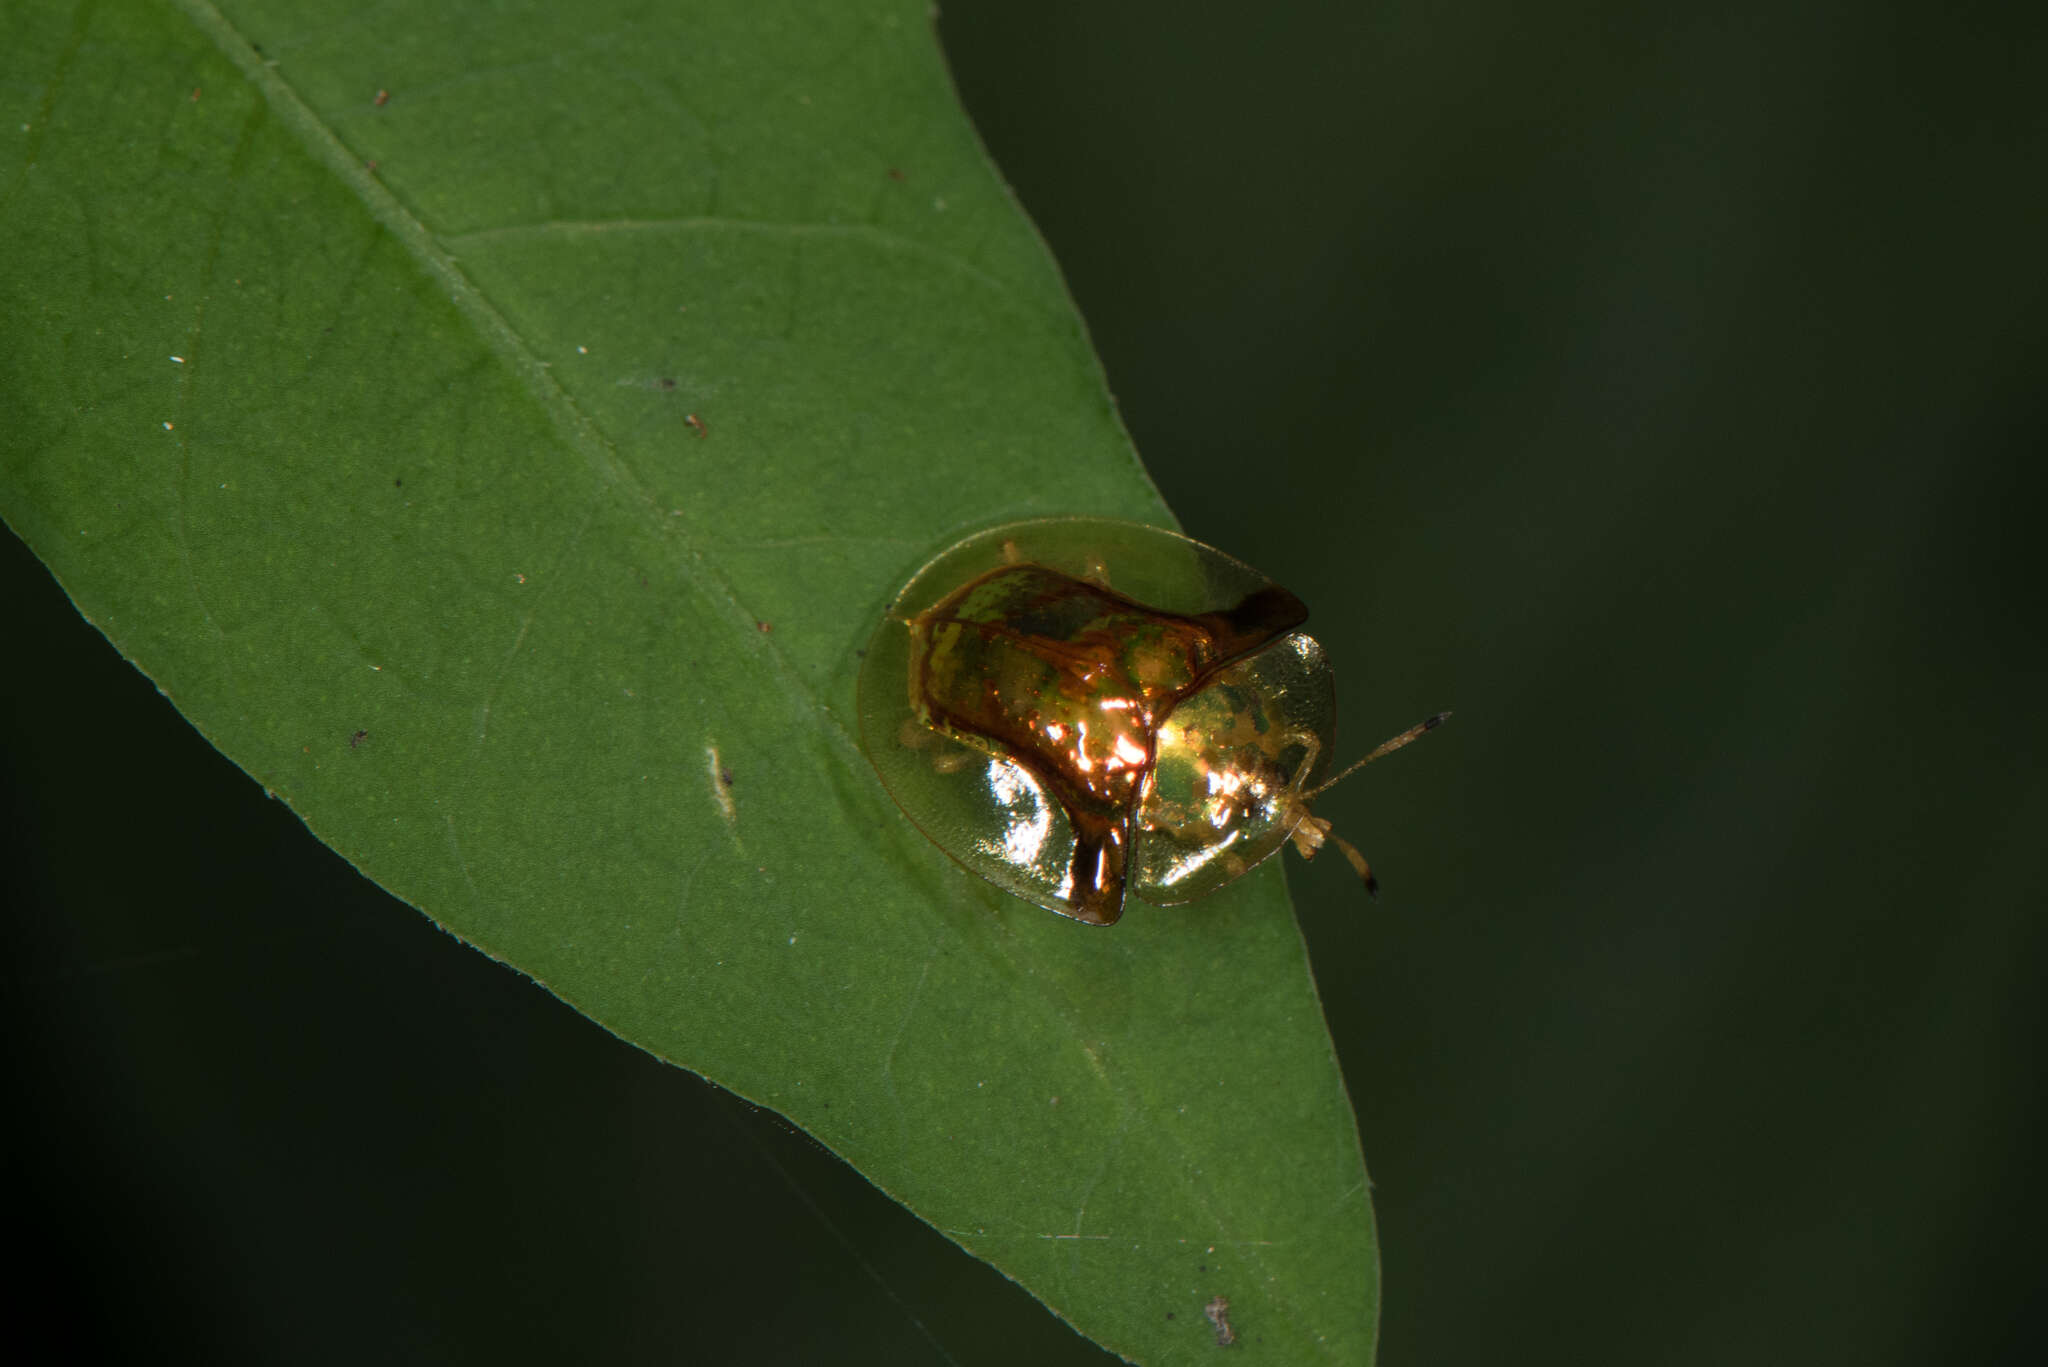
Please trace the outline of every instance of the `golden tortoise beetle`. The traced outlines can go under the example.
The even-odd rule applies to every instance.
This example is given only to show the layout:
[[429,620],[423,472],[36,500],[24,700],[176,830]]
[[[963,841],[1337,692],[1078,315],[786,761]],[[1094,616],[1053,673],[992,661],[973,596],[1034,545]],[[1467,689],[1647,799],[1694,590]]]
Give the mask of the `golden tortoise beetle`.
[[[865,654],[858,689],[863,748],[897,804],[925,834],[963,866],[1016,896],[1089,924],[1110,925],[1121,917],[1127,888],[1159,905],[1198,899],[1242,875],[1291,840],[1305,857],[1330,839],[1372,889],[1376,885],[1365,858],[1308,810],[1311,800],[1338,779],[1325,779],[1334,732],[1334,673],[1320,645],[1299,630],[1308,611],[1297,597],[1238,560],[1174,532],[1113,520],[1070,516],[1007,524],[965,538],[926,563],[898,595]],[[1439,714],[1383,744],[1336,778],[1408,743],[1450,714]]]

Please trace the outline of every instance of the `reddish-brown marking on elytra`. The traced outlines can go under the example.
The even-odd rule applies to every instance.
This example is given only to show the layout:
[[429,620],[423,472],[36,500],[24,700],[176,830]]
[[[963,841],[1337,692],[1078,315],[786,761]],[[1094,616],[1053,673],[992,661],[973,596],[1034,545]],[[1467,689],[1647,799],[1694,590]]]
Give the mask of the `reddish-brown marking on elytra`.
[[1031,773],[1063,807],[1075,836],[1068,895],[1077,920],[1112,925],[1122,913],[1128,861],[1144,786],[1157,761],[1158,727],[1178,703],[1202,687],[1216,672],[1288,633],[1305,621],[1308,610],[1291,592],[1269,584],[1222,611],[1192,615],[1161,611],[1096,583],[1028,562],[996,568],[968,582],[913,621],[912,699],[932,726],[988,745]]

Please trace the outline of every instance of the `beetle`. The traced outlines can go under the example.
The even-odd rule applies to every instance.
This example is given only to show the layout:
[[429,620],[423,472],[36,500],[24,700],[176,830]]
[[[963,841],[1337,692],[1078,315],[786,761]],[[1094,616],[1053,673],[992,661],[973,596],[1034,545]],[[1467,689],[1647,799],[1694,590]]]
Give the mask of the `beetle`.
[[898,593],[865,653],[858,684],[862,747],[898,807],[961,865],[1016,896],[1087,924],[1108,926],[1120,919],[1129,890],[1160,906],[1189,902],[1234,881],[1290,841],[1307,857],[1329,840],[1344,853],[1371,891],[1377,885],[1366,859],[1310,811],[1311,800],[1335,782],[1441,723],[1442,712],[1390,740],[1333,778],[1325,778],[1334,732],[1334,672],[1318,642],[1299,630],[1309,614],[1299,598],[1249,566],[1205,544],[1154,526],[1089,517],[1063,517],[1004,524],[966,537],[927,562]]

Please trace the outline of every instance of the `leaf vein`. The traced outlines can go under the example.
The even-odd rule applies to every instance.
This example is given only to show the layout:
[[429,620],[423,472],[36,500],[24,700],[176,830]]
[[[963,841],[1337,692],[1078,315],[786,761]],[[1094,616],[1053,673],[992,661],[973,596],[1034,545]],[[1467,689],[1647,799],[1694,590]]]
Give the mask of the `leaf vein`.
[[723,231],[802,239],[809,237],[850,239],[942,263],[1030,311],[1044,311],[1002,279],[974,264],[968,257],[936,247],[901,232],[868,223],[814,223],[748,219],[719,215],[697,215],[671,218],[571,220],[554,219],[502,225],[437,236],[434,241],[458,257],[461,246],[530,238],[580,239],[615,233],[680,233]]

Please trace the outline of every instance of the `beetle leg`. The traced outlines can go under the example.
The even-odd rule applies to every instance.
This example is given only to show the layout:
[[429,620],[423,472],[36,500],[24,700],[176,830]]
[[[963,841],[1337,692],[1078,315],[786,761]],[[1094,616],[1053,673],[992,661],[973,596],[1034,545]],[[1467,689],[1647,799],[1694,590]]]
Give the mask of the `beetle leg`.
[[1311,859],[1320,849],[1324,841],[1330,835],[1331,823],[1327,820],[1305,813],[1292,829],[1289,835],[1296,850],[1305,859]]

